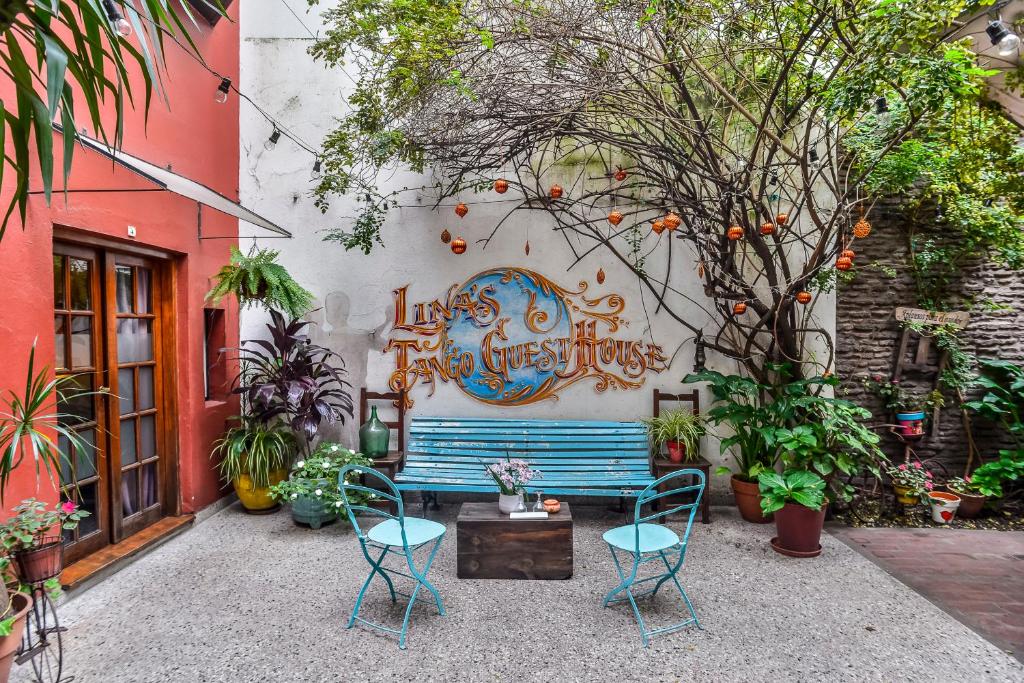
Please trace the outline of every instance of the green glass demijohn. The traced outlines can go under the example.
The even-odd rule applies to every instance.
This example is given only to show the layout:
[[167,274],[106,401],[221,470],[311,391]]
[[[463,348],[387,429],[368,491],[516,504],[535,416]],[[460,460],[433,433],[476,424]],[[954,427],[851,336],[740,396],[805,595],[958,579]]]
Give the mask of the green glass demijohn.
[[371,415],[367,422],[360,427],[359,432],[360,452],[366,456],[372,458],[386,456],[389,450],[390,428],[378,418],[376,406],[371,406]]

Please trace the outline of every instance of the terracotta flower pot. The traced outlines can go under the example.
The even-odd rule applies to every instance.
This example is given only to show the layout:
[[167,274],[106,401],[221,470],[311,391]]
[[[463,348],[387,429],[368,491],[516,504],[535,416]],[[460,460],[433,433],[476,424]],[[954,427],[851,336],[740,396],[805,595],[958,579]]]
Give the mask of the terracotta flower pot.
[[32,607],[32,600],[27,594],[19,593],[11,593],[11,612],[7,616],[13,615],[15,619],[10,634],[0,638],[0,683],[7,683],[14,657],[21,643],[25,625],[27,612]]
[[668,458],[671,462],[680,463],[684,461],[686,453],[686,448],[685,443],[675,440],[665,441],[668,453]]
[[45,542],[36,547],[15,553],[15,558],[19,576],[23,583],[40,583],[60,574],[63,568],[63,540],[59,537],[45,539]]
[[969,519],[975,518],[980,514],[986,500],[986,496],[970,493],[956,493],[960,497],[961,501],[956,513],[958,517]]
[[762,512],[760,503],[761,499],[758,483],[741,480],[737,475],[733,475],[730,481],[734,494],[736,504],[741,516],[745,521],[762,524],[771,522],[774,518],[770,515],[766,517]]
[[778,537],[772,540],[772,547],[779,553],[795,557],[813,557],[819,555],[821,550],[820,539],[826,512],[826,506],[822,506],[820,510],[814,510],[795,503],[788,503],[774,514]]

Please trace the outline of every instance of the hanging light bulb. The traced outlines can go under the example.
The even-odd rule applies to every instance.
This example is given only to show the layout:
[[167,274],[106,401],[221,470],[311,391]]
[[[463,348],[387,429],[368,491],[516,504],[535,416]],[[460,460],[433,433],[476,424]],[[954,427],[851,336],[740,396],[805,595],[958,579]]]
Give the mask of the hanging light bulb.
[[311,179],[318,180],[322,177],[322,166],[320,158],[316,156],[311,175]]
[[819,157],[816,148],[812,147],[808,153],[809,164],[812,169],[816,169],[819,164]]
[[125,19],[115,4],[114,0],[103,0],[103,7],[108,19],[116,33],[123,38],[128,38],[132,32],[131,24]]
[[1019,49],[1021,41],[1020,37],[1015,33],[1000,19],[990,21],[986,28],[986,32],[997,51],[1000,56],[1007,57],[1014,55]]
[[876,99],[875,103],[875,107],[876,115],[881,116],[889,111],[887,100],[884,96],[881,96]]
[[223,77],[218,87],[214,97],[214,101],[219,104],[223,104],[227,101],[231,86],[231,79],[227,77]]
[[276,125],[274,125],[273,132],[264,144],[265,148],[269,151],[274,149],[276,145],[280,138],[281,134]]

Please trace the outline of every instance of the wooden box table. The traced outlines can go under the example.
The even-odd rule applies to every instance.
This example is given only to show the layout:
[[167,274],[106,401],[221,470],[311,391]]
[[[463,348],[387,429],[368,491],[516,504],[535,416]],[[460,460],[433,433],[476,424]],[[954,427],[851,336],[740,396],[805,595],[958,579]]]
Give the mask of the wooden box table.
[[499,512],[496,501],[485,503],[463,503],[457,518],[457,577],[469,579],[569,579],[573,572],[573,525],[569,505],[562,501],[560,512],[549,515],[547,519],[528,519],[514,520]]

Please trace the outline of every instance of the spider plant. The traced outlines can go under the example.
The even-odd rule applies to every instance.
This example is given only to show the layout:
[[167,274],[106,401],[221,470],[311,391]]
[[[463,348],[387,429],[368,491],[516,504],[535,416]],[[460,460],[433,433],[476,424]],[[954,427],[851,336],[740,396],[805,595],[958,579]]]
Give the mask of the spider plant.
[[260,305],[270,310],[277,309],[286,313],[291,317],[296,318],[311,310],[314,296],[298,284],[283,266],[277,263],[278,251],[266,249],[257,250],[254,245],[247,255],[232,245],[229,264],[223,266],[215,276],[216,283],[206,297],[212,304],[216,304],[229,294],[235,295],[242,307]]
[[20,395],[10,389],[0,405],[0,504],[13,471],[28,458],[35,467],[37,490],[42,472],[45,471],[52,484],[56,487],[62,461],[70,464],[68,454],[61,452],[55,437],[65,439],[74,451],[82,454],[92,448],[72,427],[79,417],[59,411],[60,404],[66,404],[69,397],[95,394],[100,392],[72,390],[69,385],[75,386],[75,376],[52,378],[48,367],[44,367],[37,373],[35,369],[35,356],[36,346],[34,341],[29,356],[24,393]]
[[662,444],[673,441],[680,442],[685,448],[685,456],[687,460],[696,460],[699,456],[699,440],[706,432],[703,417],[688,410],[673,410],[656,417],[642,419],[647,426],[652,445],[655,449],[659,449]]
[[237,417],[238,424],[232,426],[215,443],[210,457],[220,457],[217,467],[224,482],[235,483],[244,476],[248,476],[256,488],[265,488],[271,485],[270,476],[273,471],[286,468],[295,449],[295,438],[287,426],[278,421],[267,423],[253,418]]

